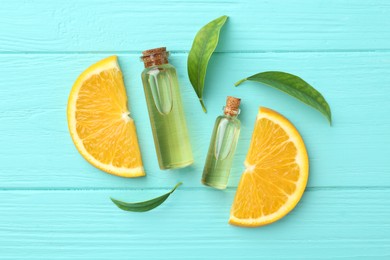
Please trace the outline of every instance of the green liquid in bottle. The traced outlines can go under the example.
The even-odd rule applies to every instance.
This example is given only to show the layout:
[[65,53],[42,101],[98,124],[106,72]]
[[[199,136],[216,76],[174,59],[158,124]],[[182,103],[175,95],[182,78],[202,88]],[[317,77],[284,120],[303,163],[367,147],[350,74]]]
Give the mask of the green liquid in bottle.
[[184,167],[193,163],[193,157],[181,99],[179,86],[175,68],[171,65],[167,63],[149,66],[142,72],[142,78],[147,105],[151,124],[158,161],[161,169],[171,169]]
[[231,167],[239,136],[240,130],[240,122],[237,118],[239,111],[234,115],[226,114],[218,117],[216,120],[212,136],[202,177],[202,183],[209,186],[219,189],[226,189]]

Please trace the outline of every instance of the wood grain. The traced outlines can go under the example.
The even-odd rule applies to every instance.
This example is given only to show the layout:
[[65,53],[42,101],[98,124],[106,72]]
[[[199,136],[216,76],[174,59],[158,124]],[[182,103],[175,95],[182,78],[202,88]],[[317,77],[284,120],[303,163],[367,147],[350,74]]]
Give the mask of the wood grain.
[[230,17],[221,35],[221,41],[217,51],[292,51],[323,50],[329,51],[352,50],[389,50],[390,2],[386,0],[322,1],[295,0],[291,1],[246,0],[178,1],[174,0],[160,1],[109,1],[105,0],[93,1],[79,1],[75,0],[61,1],[33,0],[27,1],[3,0],[0,10],[1,23],[0,36],[0,52],[55,52],[138,51],[164,45],[171,50],[189,50],[195,34],[204,24],[224,14]]
[[332,189],[328,190],[310,190],[306,192],[301,202],[293,212],[275,224],[255,229],[242,229],[227,224],[230,205],[235,192],[231,190],[223,192],[206,189],[185,190],[180,187],[165,203],[155,210],[145,213],[130,213],[119,210],[109,201],[109,196],[130,200],[138,200],[152,197],[167,191],[166,189],[158,190],[118,191],[80,190],[58,191],[0,191],[0,203],[2,210],[0,217],[0,248],[2,259],[85,259],[93,256],[93,259],[221,259],[302,259],[307,257],[311,259],[338,258],[369,259],[388,259],[390,255],[389,241],[390,223],[389,212],[390,206],[390,190],[368,190],[354,189],[341,191]]
[[[386,0],[322,1],[297,0],[287,1],[249,0],[130,1],[118,0],[53,1],[45,0],[6,0],[1,2],[0,19],[0,259],[276,259],[390,259],[390,137],[389,97],[390,89],[390,2]],[[246,229],[229,226],[227,222],[230,207],[249,144],[257,109],[260,105],[275,109],[290,119],[302,134],[308,149],[311,167],[308,187],[301,201],[293,212],[275,224],[257,229]],[[92,167],[77,153],[68,134],[65,110],[70,89],[77,76],[92,63],[117,53],[124,74],[131,110],[137,126],[147,177],[136,179],[124,179],[106,174]],[[165,45],[172,53],[171,62],[177,67],[195,159],[194,166],[182,170],[162,172],[158,169],[140,76],[142,68],[139,58],[141,50]],[[227,95],[242,97],[242,129],[228,190],[221,192],[200,185],[200,177],[214,120],[221,110]],[[196,32],[207,22],[222,15],[228,15],[229,19],[221,34],[220,43],[210,62],[204,95],[209,114],[203,113],[187,77],[186,58]],[[246,83],[236,89],[232,85],[239,79],[265,70],[280,70],[299,75],[322,93],[332,108],[333,126],[329,127],[325,119],[317,112],[276,90],[253,83]],[[160,195],[174,186],[179,180],[185,183],[162,206],[150,212],[138,214],[120,211],[109,200],[110,196],[129,201],[139,201]]]
[[[0,187],[13,188],[32,187],[36,188],[97,187],[171,187],[181,180],[189,187],[199,187],[201,175],[214,120],[220,114],[227,95],[242,97],[242,131],[233,166],[230,186],[235,187],[243,170],[243,164],[249,144],[258,107],[263,106],[275,109],[291,120],[302,134],[308,148],[311,166],[309,187],[348,186],[388,186],[390,182],[388,158],[390,154],[390,140],[388,136],[390,125],[388,94],[390,90],[390,53],[368,53],[287,53],[249,54],[216,54],[211,61],[205,87],[205,102],[210,112],[204,114],[187,77],[185,54],[173,54],[171,60],[178,71],[195,159],[194,167],[176,171],[161,171],[158,167],[140,76],[142,66],[136,54],[120,55],[119,60],[124,73],[132,115],[135,119],[145,166],[148,176],[140,179],[124,179],[108,175],[90,166],[77,152],[68,133],[65,110],[70,89],[77,76],[91,64],[106,56],[102,54],[57,54],[47,55],[37,54],[1,55],[0,64],[0,117],[0,136],[2,167],[0,174]],[[236,88],[232,84],[245,76],[264,70],[282,70],[301,76],[320,91],[329,102],[333,115],[333,127],[329,126],[321,114],[281,92],[264,86],[248,82]]]

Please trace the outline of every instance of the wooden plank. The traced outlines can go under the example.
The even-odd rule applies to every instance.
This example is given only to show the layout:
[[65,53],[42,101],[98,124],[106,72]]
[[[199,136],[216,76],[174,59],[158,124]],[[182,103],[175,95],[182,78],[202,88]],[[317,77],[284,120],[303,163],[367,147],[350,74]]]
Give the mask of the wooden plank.
[[[105,174],[89,165],[76,151],[67,130],[66,113],[67,98],[73,83],[80,72],[106,55],[1,55],[0,60],[0,146],[1,169],[0,174],[0,187],[8,188],[81,187],[171,187],[180,179],[188,186],[199,187],[201,174],[214,121],[221,109],[227,95],[234,95],[243,98],[241,119],[242,131],[233,166],[230,186],[236,186],[243,168],[243,164],[249,144],[258,107],[262,105],[279,111],[291,120],[301,132],[309,151],[311,166],[309,187],[332,186],[388,186],[390,182],[389,170],[390,140],[388,136],[390,126],[388,94],[390,90],[390,53],[270,53],[266,54],[217,54],[212,58],[206,83],[205,98],[208,114],[203,113],[186,75],[186,54],[173,55],[171,59],[178,71],[196,164],[191,167],[174,171],[160,171],[157,164],[140,76],[142,65],[138,62],[137,55],[120,55],[120,61],[125,77],[132,115],[135,119],[148,178],[125,179]],[[333,126],[329,127],[325,118],[318,112],[276,90],[252,83],[247,83],[237,88],[233,88],[234,81],[263,70],[284,70],[299,75],[315,86],[328,100],[333,113]]]
[[108,1],[104,0],[94,1],[49,1],[43,0],[23,1],[8,0],[2,2],[0,13],[0,52],[57,52],[123,51],[139,51],[143,49],[165,45],[172,50],[188,51],[196,32],[207,22],[224,14],[229,15],[230,19],[222,34],[219,52],[236,51],[337,50],[368,50],[389,49],[390,31],[390,2],[386,0],[367,1],[363,0],[347,1],[312,1],[300,0],[288,1],[246,0],[216,0],[204,2],[199,0],[185,1],[168,0],[164,1]]
[[0,203],[2,210],[0,217],[0,258],[5,259],[172,259],[260,259],[333,259],[337,258],[370,259],[388,259],[390,255],[390,190],[363,190],[359,189],[337,190],[311,190],[306,192],[301,202],[291,214],[273,225],[255,229],[245,229],[227,225],[230,205],[234,194],[233,190],[222,192],[205,188],[189,190],[184,186],[177,190],[161,207],[146,213],[132,213],[119,210],[109,200],[109,196],[130,200],[140,200],[158,195],[168,190],[132,190],[112,191],[108,190],[38,191],[0,191]]

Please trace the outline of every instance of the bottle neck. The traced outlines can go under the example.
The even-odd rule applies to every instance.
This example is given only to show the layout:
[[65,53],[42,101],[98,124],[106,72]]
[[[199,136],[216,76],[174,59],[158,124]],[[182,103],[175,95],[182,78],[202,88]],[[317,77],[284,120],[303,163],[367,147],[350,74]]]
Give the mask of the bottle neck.
[[141,58],[141,59],[144,63],[145,68],[166,64],[168,64],[168,59],[169,53],[164,46],[160,48],[152,49],[151,50],[147,50],[142,53],[143,55]]
[[233,118],[237,118],[240,113],[240,109],[239,108],[235,110],[228,108],[230,107],[224,106],[223,109],[223,114],[226,116]]

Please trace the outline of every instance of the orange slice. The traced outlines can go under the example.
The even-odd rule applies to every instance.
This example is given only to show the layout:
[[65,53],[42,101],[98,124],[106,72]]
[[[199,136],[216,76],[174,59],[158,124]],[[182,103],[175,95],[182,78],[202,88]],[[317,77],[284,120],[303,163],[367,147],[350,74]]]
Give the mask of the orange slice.
[[229,223],[235,225],[246,227],[253,227],[260,226],[272,223],[280,219],[292,210],[299,201],[305,189],[308,178],[309,165],[307,152],[303,141],[299,133],[293,125],[284,117],[278,113],[268,108],[260,108],[258,114],[250,146],[245,163],[246,168],[241,178],[232,207],[230,215]]
[[67,114],[69,130],[74,143],[77,149],[86,160],[96,167],[106,172],[123,177],[137,177],[145,175],[141,158],[134,122],[127,107],[127,98],[121,70],[118,64],[116,56],[111,56],[94,64],[82,73],[75,82],[69,97],[68,104]]

